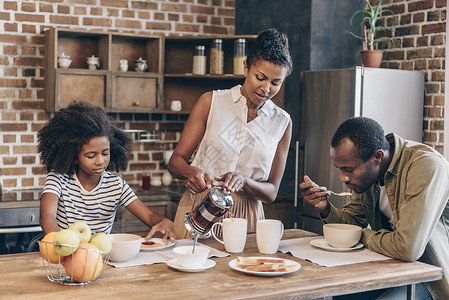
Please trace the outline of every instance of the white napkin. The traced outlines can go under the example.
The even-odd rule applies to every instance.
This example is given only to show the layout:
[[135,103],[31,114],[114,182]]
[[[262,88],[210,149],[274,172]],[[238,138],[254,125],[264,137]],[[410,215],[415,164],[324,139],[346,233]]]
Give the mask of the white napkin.
[[[109,261],[108,264],[115,267],[127,267],[141,265],[147,265],[157,263],[165,263],[170,260],[175,258],[175,254],[173,252],[173,248],[181,246],[186,246],[193,245],[193,239],[183,239],[179,240],[175,240],[175,246],[167,248],[163,250],[145,251],[140,251],[137,256],[130,260],[125,262],[115,262]],[[210,249],[210,252],[208,258],[213,257],[222,257],[229,256],[230,254],[202,244],[197,242],[197,246],[202,246]]]
[[320,249],[309,244],[311,240],[323,238],[322,236],[313,236],[315,237],[300,238],[281,241],[278,251],[285,253],[289,252],[295,257],[310,261],[317,264],[328,267],[376,261],[387,260],[391,258],[364,248],[359,249],[346,252],[337,252]]

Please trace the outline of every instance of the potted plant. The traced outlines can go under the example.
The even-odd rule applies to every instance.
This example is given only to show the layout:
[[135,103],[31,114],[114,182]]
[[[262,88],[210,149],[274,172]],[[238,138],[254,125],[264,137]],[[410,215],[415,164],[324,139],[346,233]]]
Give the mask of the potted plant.
[[[358,10],[350,17],[350,23],[353,30],[345,32],[363,41],[363,49],[361,52],[362,62],[365,67],[379,67],[381,63],[383,55],[383,51],[378,49],[378,44],[384,41],[391,42],[394,40],[390,37],[385,35],[386,31],[394,32],[394,28],[377,24],[377,20],[379,16],[391,15],[394,19],[394,25],[396,25],[396,16],[393,11],[386,9],[381,9],[381,5],[383,0],[379,0],[377,6],[373,7],[368,0],[364,0],[366,5],[364,10]],[[361,14],[361,19],[353,24],[354,20]]]

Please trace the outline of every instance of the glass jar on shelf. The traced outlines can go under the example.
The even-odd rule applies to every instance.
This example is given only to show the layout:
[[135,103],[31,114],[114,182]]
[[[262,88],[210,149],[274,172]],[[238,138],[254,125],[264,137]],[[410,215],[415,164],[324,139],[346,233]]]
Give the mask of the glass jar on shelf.
[[242,38],[241,38],[234,40],[234,46],[233,67],[233,71],[234,75],[244,75],[244,63],[242,62],[246,61],[247,57],[246,52],[246,39]]
[[210,74],[215,75],[222,75],[223,73],[224,55],[223,50],[222,39],[213,39],[211,43],[210,56]]
[[205,75],[206,73],[206,61],[205,50],[205,46],[201,45],[199,45],[194,47],[193,62],[193,64],[192,73],[196,75]]

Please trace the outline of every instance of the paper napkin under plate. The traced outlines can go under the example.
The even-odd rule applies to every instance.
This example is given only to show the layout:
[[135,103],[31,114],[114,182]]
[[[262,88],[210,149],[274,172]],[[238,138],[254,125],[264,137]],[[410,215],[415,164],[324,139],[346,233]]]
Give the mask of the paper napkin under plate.
[[346,252],[331,252],[315,247],[310,244],[310,241],[315,239],[324,238],[321,236],[313,236],[315,237],[297,238],[298,239],[281,240],[278,250],[284,253],[290,253],[295,257],[310,261],[317,264],[328,267],[360,263],[385,260],[391,259],[391,258],[364,248]]

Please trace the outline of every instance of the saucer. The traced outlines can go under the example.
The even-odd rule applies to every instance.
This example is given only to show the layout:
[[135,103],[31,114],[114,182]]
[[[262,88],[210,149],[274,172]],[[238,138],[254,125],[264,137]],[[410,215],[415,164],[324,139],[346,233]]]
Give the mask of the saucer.
[[172,259],[168,261],[167,260],[167,265],[171,267],[180,271],[187,272],[200,272],[205,270],[211,268],[216,265],[216,262],[210,259],[207,259],[205,264],[201,267],[196,267],[192,268],[186,267],[181,266],[178,264],[176,259]]
[[355,250],[364,247],[363,243],[358,242],[355,246],[348,248],[339,248],[333,247],[330,245],[328,243],[323,237],[322,239],[318,239],[312,240],[310,242],[311,245],[325,250],[339,252],[345,252]]

